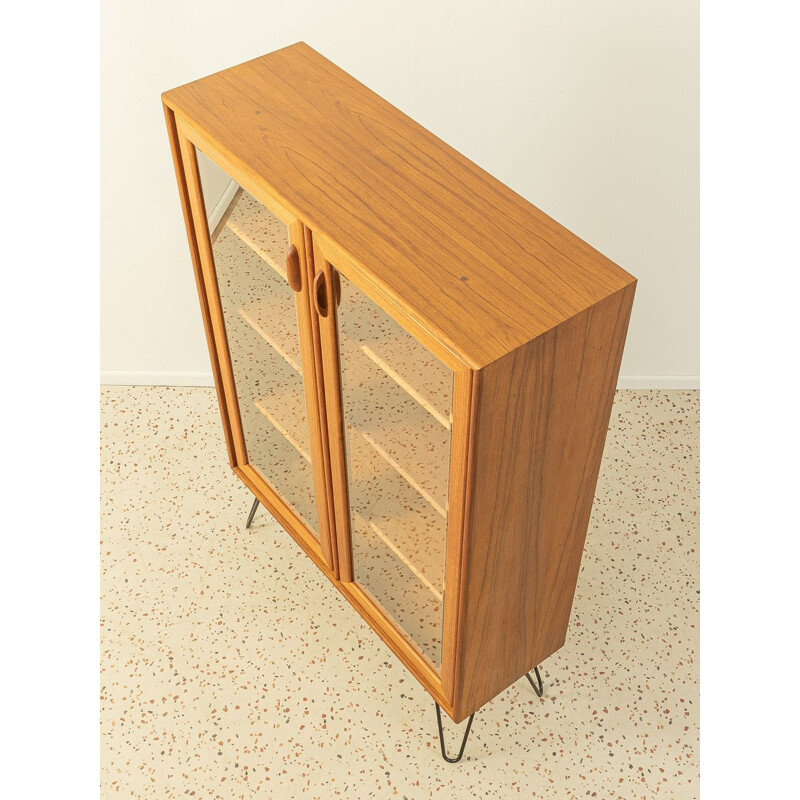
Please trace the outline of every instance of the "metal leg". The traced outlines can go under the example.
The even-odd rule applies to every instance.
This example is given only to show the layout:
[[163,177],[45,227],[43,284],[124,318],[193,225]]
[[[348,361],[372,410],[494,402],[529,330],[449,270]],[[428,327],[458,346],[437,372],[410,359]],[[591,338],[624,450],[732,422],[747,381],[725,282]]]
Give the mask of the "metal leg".
[[543,694],[543,685],[541,676],[539,670],[538,666],[534,667],[534,672],[538,681],[538,687],[531,677],[530,673],[526,673],[526,676],[538,697],[542,698]]
[[246,524],[246,529],[250,528],[254,518],[257,509],[259,505],[259,501],[257,497],[254,501],[248,516]]
[[449,757],[446,751],[442,725],[441,710],[439,704],[435,702],[439,738],[442,756],[444,760],[450,763],[456,763],[460,761],[463,755],[474,717],[475,711],[470,715],[458,755],[454,758]]
[[[443,759],[449,763],[456,763],[460,761],[463,755],[475,714],[474,711],[470,716],[463,737],[460,749],[457,756],[452,758],[447,755],[444,739],[441,710],[439,704],[435,702],[438,730],[441,752]],[[536,677],[536,683],[529,672],[525,674],[534,691],[539,698],[543,697],[543,682],[538,666],[536,666],[533,671]]]

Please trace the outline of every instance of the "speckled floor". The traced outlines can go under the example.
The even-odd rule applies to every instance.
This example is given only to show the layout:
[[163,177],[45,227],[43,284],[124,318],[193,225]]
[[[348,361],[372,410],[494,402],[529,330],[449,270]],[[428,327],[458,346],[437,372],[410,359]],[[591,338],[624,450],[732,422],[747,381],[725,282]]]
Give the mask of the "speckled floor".
[[[566,645],[542,665],[546,696],[538,700],[524,678],[478,712],[462,763],[450,766],[440,759],[433,702],[265,510],[260,510],[250,531],[243,527],[252,497],[228,468],[214,392],[208,389],[114,388],[102,391],[102,559],[101,690],[102,797],[173,798],[509,798],[693,798],[698,796],[698,580],[698,392],[618,391]],[[460,730],[445,718],[452,749]]]

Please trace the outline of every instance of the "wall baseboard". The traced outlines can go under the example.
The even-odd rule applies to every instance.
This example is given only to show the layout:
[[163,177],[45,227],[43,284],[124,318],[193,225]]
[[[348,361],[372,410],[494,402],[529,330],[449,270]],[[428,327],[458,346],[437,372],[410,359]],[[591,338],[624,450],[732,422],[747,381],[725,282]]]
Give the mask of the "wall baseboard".
[[119,386],[160,386],[193,387],[213,387],[212,372],[151,371],[101,370],[100,377],[100,385]]
[[[144,371],[100,371],[100,385],[210,387],[214,385],[211,372]],[[696,390],[700,388],[700,376],[619,376],[618,389],[646,390],[651,389]]]
[[676,390],[700,390],[700,376],[696,375],[682,376],[626,376],[620,375],[618,380],[617,389],[643,390],[654,389],[665,390],[669,389]]

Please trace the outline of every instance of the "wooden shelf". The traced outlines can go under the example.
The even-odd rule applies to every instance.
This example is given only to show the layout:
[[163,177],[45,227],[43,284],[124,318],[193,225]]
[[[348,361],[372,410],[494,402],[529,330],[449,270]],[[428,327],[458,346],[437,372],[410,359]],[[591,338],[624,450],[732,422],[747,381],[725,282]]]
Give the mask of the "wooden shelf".
[[[228,305],[236,305],[235,312],[240,316],[298,373],[302,372],[301,357],[294,294],[275,263],[268,261],[230,227],[232,220],[238,216],[241,206],[246,203],[249,196],[244,193],[221,230],[213,246],[216,270],[222,293],[226,299]],[[264,216],[267,221],[275,218],[265,212]]]
[[[387,521],[389,524],[379,525],[371,520],[367,520],[354,510],[352,521],[354,527],[353,536],[360,535],[371,541],[374,536],[386,547],[391,551],[398,561],[404,565],[414,576],[431,594],[439,603],[443,602],[443,592],[440,587],[430,581],[426,575],[425,568],[409,556],[399,548],[390,534],[385,533],[386,529],[398,528],[404,521],[398,517],[389,517]],[[441,564],[435,565],[441,572]],[[358,572],[360,576],[362,571],[359,566]]]
[[343,339],[340,343],[345,420],[349,428],[356,430],[442,517],[446,516],[449,460],[441,456],[449,454],[449,432],[382,370],[366,357],[355,342]]
[[[289,398],[302,406],[303,390],[301,378],[284,363],[276,354],[272,354],[271,360],[254,362],[246,357],[233,362],[240,412],[247,442],[248,461],[286,502],[292,506],[311,530],[318,531],[317,515],[312,466],[308,451],[309,436],[304,416],[298,417],[289,439],[280,409],[284,408]],[[233,346],[242,348],[243,353],[251,352],[247,349],[258,345],[258,335],[241,320],[232,334]],[[267,368],[281,374],[282,387],[279,394],[264,394],[264,381],[262,373]],[[262,346],[262,353],[266,355],[271,352]]]
[[301,374],[296,370],[272,348],[268,347],[256,329],[237,319],[236,326],[228,332],[231,348],[242,355],[232,359],[240,403],[252,405],[280,431],[306,459],[310,461],[310,449],[304,388]]
[[392,547],[371,529],[358,527],[353,533],[352,544],[354,561],[359,565],[359,574],[355,575],[358,584],[396,625],[406,640],[435,668],[441,658],[443,602],[408,567],[407,563],[398,560]]
[[301,398],[297,397],[295,393],[289,392],[284,392],[279,394],[275,393],[267,397],[261,397],[255,400],[255,406],[259,411],[297,451],[305,460],[311,463],[310,449],[308,445],[308,436],[305,424],[306,417],[296,415],[305,411]]
[[248,193],[243,191],[235,199],[235,204],[224,226],[229,229],[264,261],[277,272],[286,283],[285,259],[288,246],[288,234],[286,226]]
[[[410,366],[415,363],[413,357],[408,357],[400,360],[400,356],[412,356],[408,351],[399,353],[397,349],[389,348],[390,352],[381,352],[382,348],[376,342],[366,343],[361,342],[359,346],[364,353],[440,423],[445,429],[450,430],[452,422],[450,412],[447,417],[440,411],[431,397],[432,392],[425,391],[428,386],[425,382],[425,375],[418,371],[410,380],[403,376],[411,374]],[[397,368],[390,366],[390,362],[395,364]]]
[[253,403],[240,409],[247,438],[248,455],[250,464],[287,504],[293,507],[307,527],[318,535],[317,507],[314,489],[312,464],[281,433],[260,411]]
[[400,326],[364,295],[343,279],[342,284],[342,299],[339,312],[340,338],[354,341],[363,353],[444,427],[449,430],[451,426],[452,386],[452,372],[432,355],[424,346],[406,333]]
[[[445,528],[444,520],[431,506],[368,442],[358,431],[353,430],[349,442],[353,525],[371,539],[377,537],[438,600],[442,599]],[[303,395],[288,387],[274,390],[267,396],[261,396],[253,403],[260,413],[295,451],[311,463]]]
[[355,516],[363,523],[363,530],[370,529],[390,547],[396,555],[435,596],[441,599],[443,588],[443,573],[446,521],[360,436],[352,435],[348,437],[348,448],[350,487],[350,504]]
[[303,371],[300,353],[300,341],[297,335],[297,328],[293,326],[279,326],[281,318],[286,319],[284,315],[290,311],[294,313],[294,305],[279,311],[280,306],[287,306],[287,303],[280,303],[252,302],[238,309],[239,316],[266,342],[270,345],[293,370],[299,374]]

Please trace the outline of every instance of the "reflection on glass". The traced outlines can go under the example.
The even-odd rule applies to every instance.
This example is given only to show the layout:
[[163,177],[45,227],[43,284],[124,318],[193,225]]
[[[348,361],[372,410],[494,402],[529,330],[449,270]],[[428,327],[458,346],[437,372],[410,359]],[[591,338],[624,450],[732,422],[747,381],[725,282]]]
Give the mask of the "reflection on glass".
[[453,373],[363,294],[341,277],[342,297],[338,313],[340,354],[348,468],[354,577],[437,669],[440,665]]
[[318,522],[314,494],[310,439],[306,412],[295,297],[286,280],[285,257],[289,244],[287,226],[229,179],[220,183],[221,170],[208,159],[198,158],[212,241],[212,247],[239,407],[249,462],[318,537]]

